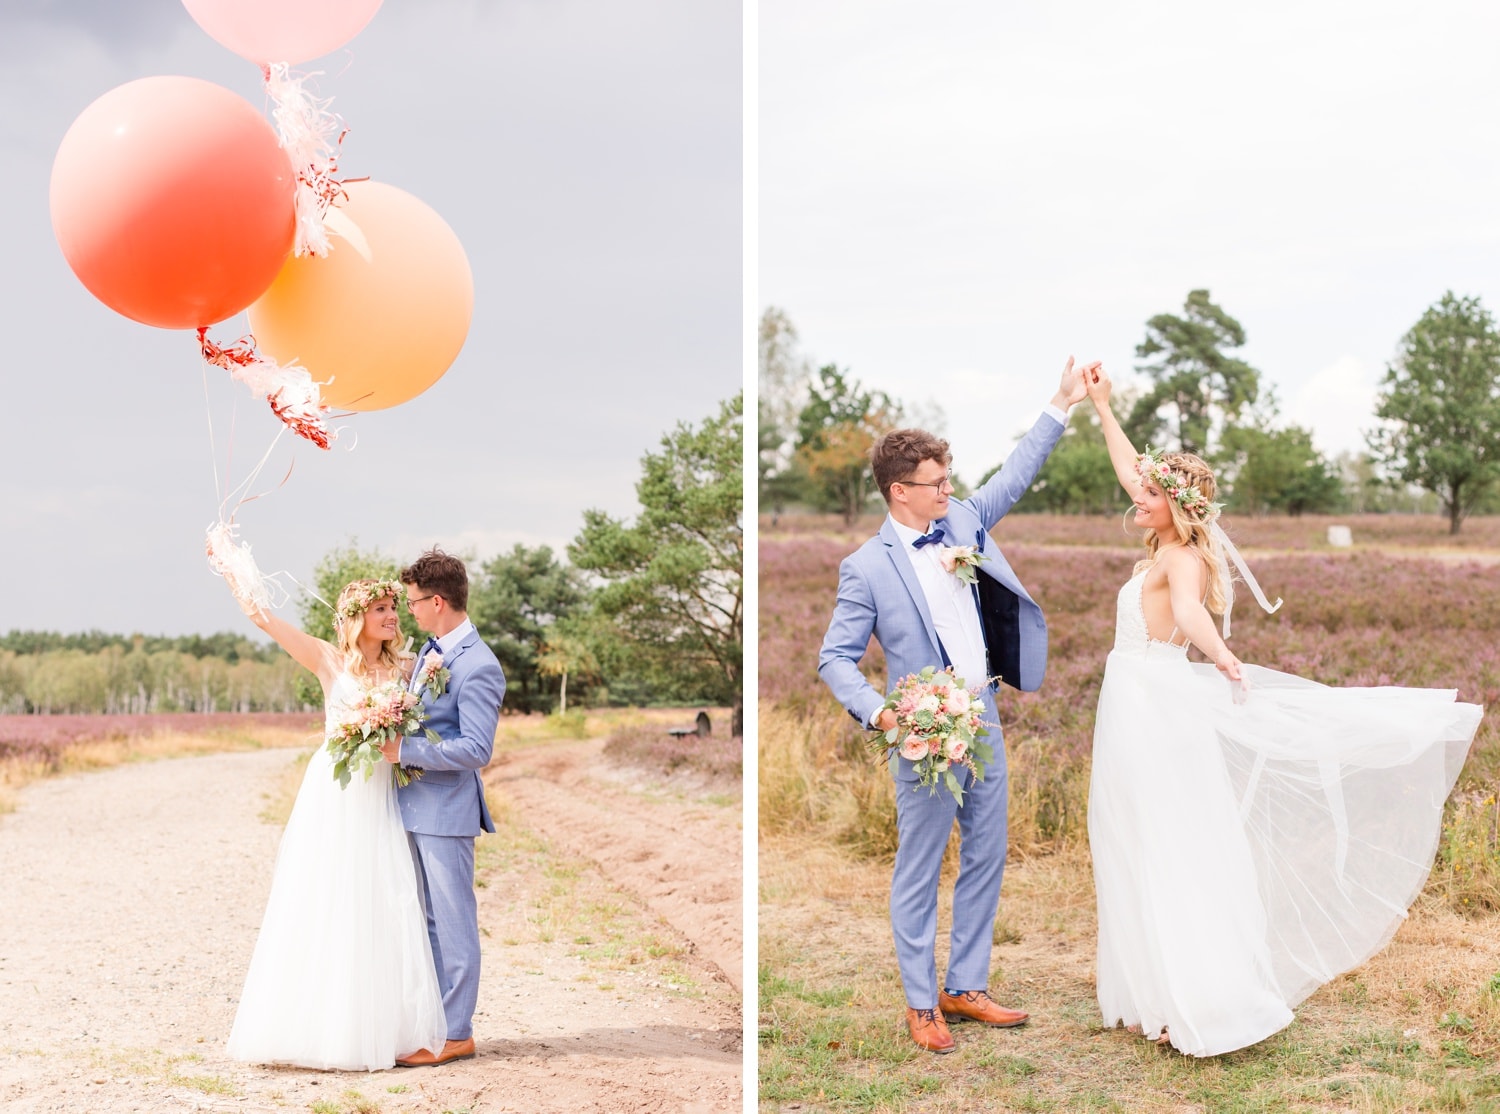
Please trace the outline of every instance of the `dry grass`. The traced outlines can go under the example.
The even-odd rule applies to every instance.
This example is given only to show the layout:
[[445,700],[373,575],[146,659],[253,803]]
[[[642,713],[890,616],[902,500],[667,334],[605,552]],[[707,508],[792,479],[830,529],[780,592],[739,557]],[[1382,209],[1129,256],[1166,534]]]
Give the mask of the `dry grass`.
[[[549,743],[561,739],[588,739],[611,734],[615,731],[656,724],[662,728],[691,724],[698,710],[696,706],[690,709],[657,708],[647,709],[630,708],[572,709],[564,716],[535,713],[502,715],[496,733],[496,750],[520,749]],[[727,730],[727,710],[722,720],[715,716],[716,731]]]
[[[904,1034],[887,914],[889,863],[852,857],[825,843],[783,836],[762,840],[760,855],[761,1108],[949,1112],[978,1110],[1075,1111],[1496,1110],[1500,1099],[1500,917],[1465,918],[1431,895],[1419,903],[1390,946],[1364,966],[1324,987],[1302,1006],[1292,1027],[1256,1047],[1206,1061],[1186,1058],[1099,1023],[1093,983],[1095,918],[1088,853],[1084,846],[1012,863],[996,931],[994,996],[1033,1015],[1028,1027],[1010,1032],[956,1025],[957,1054],[940,1058],[914,1050]],[[940,913],[938,969],[944,964],[952,876],[945,872]]]
[[316,729],[302,730],[268,726],[246,726],[223,732],[187,733],[167,731],[146,735],[88,740],[71,744],[44,756],[28,753],[0,758],[0,814],[15,810],[17,792],[28,784],[43,778],[108,768],[131,762],[270,748],[292,748],[308,746],[321,738]]
[[691,725],[692,716],[682,712],[677,721],[669,724],[651,722],[628,727],[618,726],[611,731],[603,751],[605,757],[615,764],[632,766],[669,776],[681,773],[692,774],[726,784],[739,782],[743,772],[743,738],[729,734],[730,709],[713,709],[709,719],[718,726],[706,738],[693,734],[675,736],[668,734],[668,728],[681,728]]

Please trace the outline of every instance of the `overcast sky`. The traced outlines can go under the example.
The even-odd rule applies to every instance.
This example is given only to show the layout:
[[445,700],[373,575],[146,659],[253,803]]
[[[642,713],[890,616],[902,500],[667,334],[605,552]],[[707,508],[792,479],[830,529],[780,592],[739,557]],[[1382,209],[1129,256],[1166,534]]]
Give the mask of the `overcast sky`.
[[1148,317],[1181,310],[1188,291],[1204,287],[1248,332],[1242,355],[1278,390],[1285,418],[1310,427],[1325,452],[1362,448],[1376,385],[1401,337],[1448,288],[1500,309],[1499,6],[1483,2],[1413,3],[1325,0],[997,3],[990,0],[760,0],[760,304],[783,307],[801,331],[804,353],[908,401],[941,401],[959,472],[971,480],[998,461],[1051,393],[1066,356],[1103,359],[1117,381],[1129,380]]
[[[277,481],[296,458],[286,486],[240,510],[239,522],[263,570],[286,569],[305,581],[320,556],[350,540],[407,559],[432,542],[487,557],[518,542],[561,547],[577,533],[586,507],[633,516],[640,458],[678,421],[701,421],[741,387],[740,128],[741,18],[738,3],[713,0],[389,0],[344,52],[299,68],[324,71],[316,89],[349,124],[340,170],[405,188],[443,215],[464,245],[474,273],[477,306],[467,344],[450,372],[424,395],[398,408],[356,418],[330,454],[287,437],[267,475]],[[0,7],[0,331],[5,351],[4,468],[0,468],[0,629],[95,629],[172,634],[232,629],[254,634],[202,557],[203,531],[216,516],[214,470],[237,481],[270,443],[279,424],[224,373],[210,368],[208,397],[192,333],[157,330],[119,317],[93,298],[70,272],[52,236],[47,199],[52,160],[69,123],[100,94],[140,76],[181,73],[217,82],[264,106],[257,69],[203,34],[177,0],[6,0]],[[230,341],[247,328],[243,314],[211,331]],[[211,410],[220,453],[211,457],[206,416]]]

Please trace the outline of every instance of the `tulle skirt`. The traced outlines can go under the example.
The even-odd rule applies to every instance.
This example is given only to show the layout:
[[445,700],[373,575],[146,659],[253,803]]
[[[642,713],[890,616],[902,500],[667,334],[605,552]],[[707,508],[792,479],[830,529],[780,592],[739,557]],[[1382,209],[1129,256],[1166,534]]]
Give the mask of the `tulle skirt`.
[[441,1050],[446,1036],[446,1025],[410,849],[396,802],[391,767],[383,763],[367,782],[357,775],[345,789],[333,779],[330,755],[321,746],[311,758],[281,843],[265,914],[227,1046],[228,1054],[239,1060],[341,1070],[372,1070],[392,1067],[396,1057],[423,1048]]
[[1480,706],[1457,703],[1452,689],[1332,688],[1272,670],[1247,665],[1248,699],[1236,704],[1229,683],[1211,666],[1188,663],[1180,651],[1155,647],[1144,656],[1115,652],[1109,657],[1096,720],[1089,812],[1099,923],[1097,990],[1104,1023],[1139,1026],[1148,1037],[1167,1029],[1172,1046],[1189,1055],[1212,1056],[1254,1044],[1289,1024],[1293,1008],[1323,983],[1365,961],[1389,941],[1430,872],[1441,829],[1442,813],[1482,714]]

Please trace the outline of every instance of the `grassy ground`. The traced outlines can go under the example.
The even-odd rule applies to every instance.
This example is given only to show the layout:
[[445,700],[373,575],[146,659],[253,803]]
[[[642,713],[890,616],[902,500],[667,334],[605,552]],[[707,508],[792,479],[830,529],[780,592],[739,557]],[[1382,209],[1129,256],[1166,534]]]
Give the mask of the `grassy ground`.
[[[762,842],[760,945],[760,1101],[762,1110],[792,1109],[951,1112],[971,1110],[1088,1111],[1500,1110],[1500,926],[1493,916],[1475,922],[1429,897],[1423,900],[1389,947],[1367,965],[1321,989],[1301,1007],[1293,1026],[1256,1047],[1214,1059],[1194,1060],[1100,1025],[1093,987],[1094,908],[1086,850],[1076,849],[1015,864],[1007,871],[991,987],[998,1001],[1034,1016],[1027,1028],[1008,1031],[956,1024],[957,1054],[940,1058],[917,1050],[905,1035],[886,910],[890,865],[793,840]],[[944,966],[949,909],[945,901],[940,916],[938,968]],[[951,893],[951,873],[941,892]]]
[[[1093,986],[1095,917],[1085,827],[1092,711],[1112,630],[1114,594],[1135,557],[1084,520],[1013,515],[1006,553],[1049,614],[1053,644],[1048,683],[1038,695],[1007,694],[1001,708],[1011,772],[1012,849],[997,927],[992,989],[999,1001],[1032,1012],[1032,1024],[1014,1032],[955,1026],[959,1052],[943,1058],[920,1052],[906,1039],[886,908],[895,841],[890,780],[861,753],[861,735],[815,679],[815,654],[832,602],[838,559],[860,539],[832,521],[762,534],[760,770],[760,1100],[762,1108],[941,1112],[978,1109],[1056,1111],[1500,1110],[1500,728],[1488,715],[1449,811],[1440,857],[1428,887],[1391,945],[1366,965],[1317,991],[1287,1030],[1250,1050],[1199,1062],[1100,1026]],[[1458,561],[1434,550],[1445,540],[1434,521],[1353,523],[1357,551],[1329,551],[1306,520],[1253,520],[1238,531],[1245,544],[1279,551],[1256,562],[1263,585],[1288,601],[1276,617],[1235,612],[1236,646],[1242,657],[1332,683],[1456,685],[1462,698],[1492,706],[1500,696],[1500,576],[1492,549],[1468,547]],[[945,962],[947,908],[941,910],[938,968]],[[884,671],[877,651],[864,663],[875,678]],[[1470,536],[1495,534],[1484,519]]]

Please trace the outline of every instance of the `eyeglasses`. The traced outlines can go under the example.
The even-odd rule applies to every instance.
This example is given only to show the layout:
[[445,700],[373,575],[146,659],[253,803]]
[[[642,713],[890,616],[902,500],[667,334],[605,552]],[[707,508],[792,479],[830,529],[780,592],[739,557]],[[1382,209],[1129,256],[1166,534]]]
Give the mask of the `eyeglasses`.
[[911,480],[901,481],[893,481],[904,486],[923,486],[932,487],[940,491],[945,487],[952,488],[951,476],[946,475],[938,481],[934,482],[923,482]]
[[426,596],[414,598],[407,597],[405,601],[406,607],[409,612],[413,610],[416,603],[422,602],[434,598],[438,594],[434,593]]

